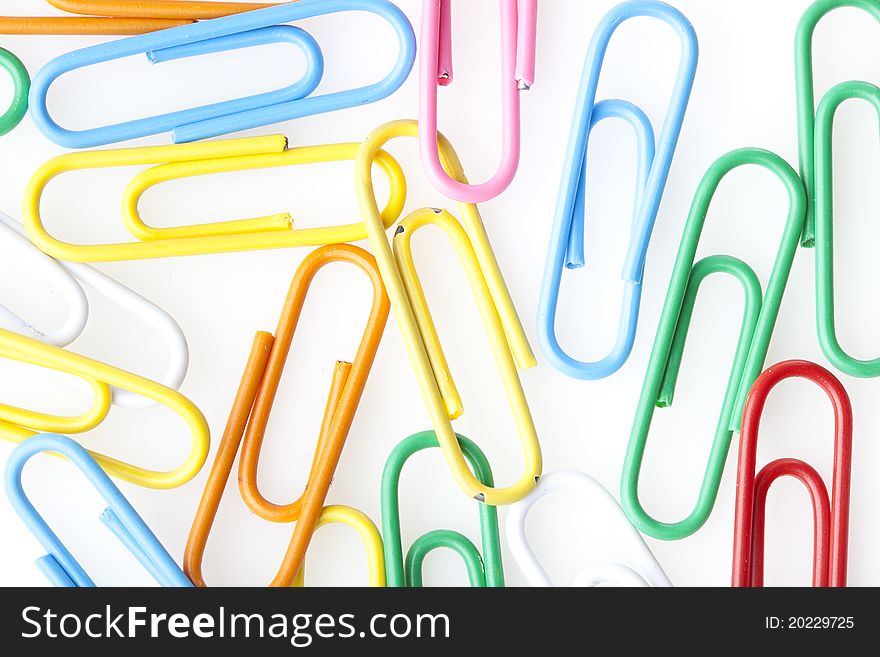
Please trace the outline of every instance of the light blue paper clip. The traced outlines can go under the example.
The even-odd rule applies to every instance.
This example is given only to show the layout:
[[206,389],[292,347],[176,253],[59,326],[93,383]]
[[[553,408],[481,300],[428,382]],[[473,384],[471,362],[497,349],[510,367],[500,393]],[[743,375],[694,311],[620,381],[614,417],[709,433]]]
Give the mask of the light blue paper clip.
[[[635,0],[618,5],[605,16],[595,32],[587,55],[562,177],[563,185],[558,199],[539,301],[537,331],[540,347],[547,360],[562,373],[581,380],[595,380],[610,376],[622,366],[632,351],[637,327],[646,255],[690,96],[698,60],[697,37],[689,21],[676,9],[664,3],[648,0]],[[585,185],[589,137],[594,127],[607,118],[621,119],[630,124],[635,131],[638,153],[638,171],[630,242],[622,275],[625,287],[616,342],[608,356],[594,362],[583,362],[572,357],[562,349],[557,339],[555,326],[563,267],[572,269],[584,267]],[[629,102],[615,99],[596,102],[598,83],[607,48],[616,28],[632,17],[652,17],[667,23],[678,35],[681,46],[680,63],[667,114],[655,149],[655,137],[651,122],[642,110]]]
[[[30,110],[33,120],[44,135],[55,143],[68,148],[87,148],[115,143],[170,131],[175,143],[191,142],[308,116],[371,103],[389,96],[401,86],[411,71],[415,56],[415,38],[411,24],[399,8],[386,0],[301,0],[297,2],[237,14],[119,40],[70,52],[49,62],[34,77],[29,98]],[[66,73],[93,65],[145,53],[153,63],[277,42],[288,42],[298,47],[306,56],[306,71],[301,79],[288,87],[270,92],[142,119],[87,130],[67,130],[56,123],[49,114],[47,103],[48,90],[54,81]],[[323,75],[323,57],[317,42],[304,30],[283,24],[291,21],[344,11],[364,11],[378,15],[390,24],[398,38],[399,52],[395,66],[382,80],[362,87],[312,96]]]
[[85,572],[79,563],[45,521],[25,494],[22,484],[22,471],[28,460],[37,453],[48,452],[62,455],[78,466],[109,506],[99,517],[160,585],[170,587],[192,587],[191,582],[107,475],[84,448],[66,436],[55,434],[42,434],[23,441],[11,453],[6,469],[6,491],[13,507],[48,554],[37,560],[37,566],[55,587],[94,587],[95,583]]

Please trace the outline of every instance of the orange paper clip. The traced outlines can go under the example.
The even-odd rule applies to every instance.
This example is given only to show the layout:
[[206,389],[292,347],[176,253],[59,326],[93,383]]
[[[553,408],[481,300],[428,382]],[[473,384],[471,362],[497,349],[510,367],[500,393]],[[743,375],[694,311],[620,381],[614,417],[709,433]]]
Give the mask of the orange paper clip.
[[272,3],[214,2],[158,0],[150,3],[117,0],[47,0],[49,5],[77,16],[0,16],[0,34],[40,35],[132,35],[155,31],[207,19],[268,7]]
[[[184,571],[197,586],[205,586],[202,564],[206,543],[237,453],[240,447],[239,481],[242,498],[254,513],[269,521],[281,523],[297,522],[281,565],[270,586],[291,586],[300,570],[312,535],[318,525],[327,493],[368,377],[388,318],[390,307],[375,260],[372,255],[360,248],[349,245],[328,245],[313,251],[303,262],[295,274],[274,336],[258,331],[214,462],[187,541],[184,560]],[[281,505],[272,503],[260,492],[257,482],[258,461],[268,421],[301,312],[311,282],[322,267],[333,262],[347,262],[358,267],[369,276],[373,286],[373,302],[366,328],[353,363],[336,362],[312,467],[303,494],[293,503]]]

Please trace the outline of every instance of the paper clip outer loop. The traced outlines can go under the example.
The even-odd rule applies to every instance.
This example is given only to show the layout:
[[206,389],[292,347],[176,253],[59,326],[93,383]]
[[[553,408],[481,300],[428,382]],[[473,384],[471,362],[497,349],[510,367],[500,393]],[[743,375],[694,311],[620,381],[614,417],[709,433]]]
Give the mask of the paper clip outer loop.
[[422,165],[426,175],[433,185],[446,196],[461,201],[474,203],[487,201],[500,195],[514,179],[519,164],[521,135],[520,116],[520,92],[529,88],[534,80],[537,10],[537,0],[501,0],[502,98],[502,151],[498,169],[491,179],[481,184],[469,184],[451,177],[444,169],[438,152],[437,127],[438,86],[448,86],[452,81],[451,25],[452,0],[423,0],[422,6],[420,78],[419,122],[423,129],[419,141]]
[[[734,538],[732,583],[734,587],[763,586],[763,559],[765,507],[768,490],[776,479],[783,476],[795,477],[805,485],[813,502],[814,518],[814,557],[813,586],[846,587],[853,420],[851,404],[847,393],[840,381],[829,370],[809,361],[789,360],[770,367],[757,378],[750,392],[745,405],[739,455]],[[761,418],[768,396],[777,384],[792,378],[802,378],[813,382],[826,393],[834,410],[835,440],[832,493],[830,503],[827,489],[821,477],[812,467],[797,459],[779,459],[770,463],[755,476],[757,443]]]
[[[689,101],[698,62],[698,41],[691,23],[678,10],[661,2],[632,1],[620,4],[607,14],[595,32],[586,58],[566,156],[539,299],[537,328],[538,340],[545,357],[558,370],[568,376],[583,380],[597,380],[614,374],[627,360],[633,347],[638,321],[644,269],[649,245]],[[587,157],[590,137],[596,125],[608,118],[621,119],[632,126],[636,136],[638,170],[630,240],[622,276],[625,285],[616,341],[610,352],[603,358],[594,362],[584,362],[570,356],[560,347],[555,328],[563,268],[576,269],[584,266],[584,236]],[[655,146],[655,135],[650,120],[640,108],[626,101],[613,99],[596,102],[596,95],[608,45],[616,29],[630,18],[643,16],[655,18],[669,25],[679,36],[681,52],[679,66],[666,117]]]
[[[716,161],[705,174],[697,190],[679,248],[634,419],[621,479],[621,503],[628,517],[639,530],[655,538],[666,540],[678,540],[695,533],[706,521],[714,505],[733,433],[739,429],[745,397],[763,367],[803,225],[806,208],[805,192],[802,183],[790,165],[777,155],[761,149],[746,148],[730,152]],[[742,284],[745,296],[744,314],[737,346],[710,452],[709,460],[695,505],[687,517],[675,523],[659,522],[647,513],[639,500],[638,484],[654,408],[670,406],[699,287],[702,281],[713,273],[729,273]],[[693,265],[701,233],[714,195],[720,183],[728,173],[744,165],[757,165],[774,174],[786,190],[789,204],[785,226],[763,300],[758,279],[749,266],[737,259],[726,256],[711,256]]]
[[[401,120],[385,124],[374,130],[364,141],[358,154],[356,166],[356,188],[363,218],[377,262],[421,392],[446,461],[459,487],[469,496],[492,505],[507,504],[522,498],[533,488],[542,468],[540,445],[527,433],[520,436],[524,446],[524,475],[515,485],[504,488],[489,488],[476,479],[470,470],[456,438],[450,421],[461,412],[460,400],[453,397],[443,381],[452,381],[451,373],[432,360],[423,336],[424,317],[420,320],[411,304],[405,283],[388,240],[375,197],[371,174],[372,162],[385,143],[396,137],[418,137],[418,122]],[[534,366],[536,362],[501,273],[476,205],[459,203],[458,208],[469,240],[502,326],[511,352],[518,367],[522,369]],[[444,165],[458,180],[466,180],[457,156],[445,137],[438,135]],[[532,421],[526,418],[527,409],[518,416],[524,423]]]
[[[302,0],[295,2],[237,14],[150,34],[140,35],[67,53],[46,64],[34,77],[29,102],[33,119],[42,133],[57,144],[71,148],[88,148],[170,131],[175,142],[190,142],[327,112],[368,104],[389,96],[403,84],[413,65],[415,54],[415,38],[409,21],[397,7],[386,0]],[[189,56],[240,48],[277,40],[281,34],[289,35],[308,57],[307,75],[296,84],[286,89],[149,118],[85,130],[66,130],[51,118],[46,102],[49,88],[58,77],[74,70],[117,59],[147,53],[153,63]],[[376,14],[390,24],[398,40],[400,54],[390,72],[378,82],[357,88],[311,96],[323,73],[323,60],[317,43],[304,31],[283,24],[291,21],[345,11],[363,11]]]
[[152,0],[147,3],[124,0],[47,0],[51,5],[66,12],[90,16],[120,18],[148,18],[190,22],[197,20],[213,19],[232,14],[250,11],[276,5],[281,3],[260,3],[189,0]]
[[175,390],[140,376],[69,351],[0,329],[0,357],[54,370],[82,378],[91,385],[95,399],[92,409],[82,416],[71,418],[49,415],[0,404],[0,439],[19,444],[36,433],[51,432],[82,433],[98,425],[108,413],[111,398],[110,387],[121,388],[164,405],[182,418],[192,434],[191,448],[183,463],[175,469],[168,471],[152,470],[92,451],[88,452],[109,475],[147,488],[166,489],[177,487],[191,480],[200,470],[206,459],[210,442],[208,426],[203,415],[191,401]]
[[816,150],[821,145],[817,143],[816,108],[813,65],[813,36],[820,21],[828,14],[839,8],[850,8],[862,10],[880,23],[880,4],[875,0],[815,0],[803,14],[797,28],[795,40],[795,67],[800,175],[808,192],[809,207],[801,240],[802,246],[812,247],[814,243],[817,217],[816,208],[813,204],[820,189],[825,184],[818,176],[819,156]]
[[[238,479],[242,498],[251,510],[265,520],[280,523],[296,522],[288,548],[271,586],[291,586],[302,565],[312,535],[319,522],[324,502],[368,377],[390,312],[389,304],[373,257],[362,249],[349,245],[330,245],[316,250],[303,261],[294,278],[274,337],[264,332],[257,333],[243,377],[188,540],[184,565],[186,572],[197,586],[206,586],[202,572],[202,562],[207,540],[237,453],[241,450]],[[292,503],[283,505],[273,504],[259,491],[257,480],[258,461],[271,410],[310,283],[321,267],[333,262],[347,262],[360,268],[373,283],[374,298],[368,321],[353,363],[337,363],[310,473],[303,494]]]
[[[316,530],[326,525],[336,523],[343,524],[355,530],[363,541],[366,552],[368,572],[368,586],[376,588],[385,587],[385,573],[383,544],[381,535],[378,529],[371,519],[364,513],[354,508],[342,505],[331,505],[325,507],[321,513]],[[294,582],[293,587],[304,587],[305,564],[300,569]]]
[[35,455],[44,452],[62,455],[77,466],[107,503],[108,507],[101,516],[101,520],[120,539],[139,561],[162,586],[192,587],[190,582],[150,529],[104,471],[86,450],[68,437],[55,434],[44,434],[27,439],[13,450],[6,465],[5,487],[12,506],[48,554],[37,561],[37,565],[53,585],[63,587],[95,587],[94,583],[71,553],[49,526],[25,494],[22,483],[22,472],[29,459]]
[[[436,548],[449,548],[461,556],[467,570],[471,587],[504,587],[504,579],[496,508],[486,504],[479,504],[480,523],[483,558],[471,541],[458,532],[447,530],[432,531],[413,542],[404,560],[401,535],[399,500],[399,487],[402,470],[407,460],[419,451],[440,446],[434,431],[424,431],[410,436],[399,443],[391,453],[383,471],[381,494],[386,576],[388,587],[417,587],[422,585],[422,565],[427,555]],[[491,488],[493,482],[491,468],[484,454],[474,442],[464,436],[455,434],[461,449],[477,478]]]
[[[349,160],[356,159],[360,144],[336,144],[288,149],[286,136],[275,135],[192,144],[69,153],[50,160],[35,172],[26,188],[24,206],[24,223],[30,239],[41,251],[59,259],[77,262],[100,262],[143,259],[342,243],[365,239],[367,232],[362,222],[326,227],[296,229],[288,212],[273,216],[168,228],[155,228],[145,224],[138,211],[138,203],[142,195],[154,185],[179,178],[233,171]],[[91,245],[73,244],[56,239],[45,228],[40,211],[41,198],[45,188],[55,177],[70,171],[159,164],[134,177],[124,192],[122,213],[126,226],[143,241]],[[375,158],[375,164],[386,174],[389,184],[389,200],[379,217],[383,226],[390,226],[397,220],[405,204],[406,182],[399,164],[383,150]]]
[[[837,369],[852,376],[867,378],[880,376],[880,357],[864,360],[853,357],[842,347],[836,329],[834,282],[834,233],[833,133],[836,114],[843,103],[850,100],[861,100],[869,103],[880,120],[880,88],[868,82],[851,81],[837,84],[827,93],[819,104],[816,116],[815,167],[815,183],[813,201],[816,280],[816,306],[817,328],[820,345],[825,356]],[[878,4],[878,20],[880,20],[880,4]]]
[[612,584],[618,586],[645,586],[666,587],[671,586],[671,582],[639,533],[632,525],[612,495],[594,479],[585,474],[575,471],[557,471],[542,475],[535,490],[527,497],[510,506],[506,514],[505,527],[507,541],[514,559],[524,574],[530,585],[537,587],[552,587],[554,584],[529,543],[526,533],[526,518],[533,505],[547,495],[559,491],[569,491],[577,494],[587,502],[590,512],[596,514],[595,531],[596,538],[609,538],[625,561],[621,563],[590,564],[575,579],[575,585],[596,586],[603,584]]
[[30,79],[27,69],[18,57],[5,48],[0,48],[0,66],[9,76],[13,85],[12,99],[8,108],[0,117],[0,137],[12,131],[21,121],[27,113],[27,99],[30,87]]
[[[168,365],[158,382],[177,390],[184,380],[188,367],[189,352],[185,335],[174,318],[149,300],[99,271],[85,264],[57,261],[41,252],[28,240],[23,226],[0,211],[0,232],[11,246],[19,247],[19,256],[26,257],[32,270],[41,270],[45,277],[53,281],[55,291],[67,300],[68,315],[61,327],[48,330],[39,329],[0,304],[0,327],[43,342],[61,347],[68,345],[82,333],[88,320],[89,304],[82,285],[86,285],[124,309],[141,318],[164,338],[168,351]],[[147,399],[123,389],[112,388],[112,403],[125,408],[146,408],[156,405],[156,401]]]

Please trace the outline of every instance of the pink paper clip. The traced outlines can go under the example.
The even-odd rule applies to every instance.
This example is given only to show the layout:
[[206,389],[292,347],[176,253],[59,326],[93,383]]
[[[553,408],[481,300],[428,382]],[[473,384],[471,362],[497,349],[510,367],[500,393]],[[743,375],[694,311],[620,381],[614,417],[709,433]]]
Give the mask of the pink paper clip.
[[423,0],[422,9],[420,76],[419,140],[422,165],[427,177],[436,188],[447,196],[458,201],[472,203],[484,202],[501,194],[513,180],[518,166],[520,153],[520,92],[532,87],[535,71],[537,0],[500,0],[502,40],[502,145],[501,160],[497,171],[487,182],[473,185],[455,180],[443,169],[439,157],[437,139],[437,86],[448,86],[453,81],[451,24],[452,0]]

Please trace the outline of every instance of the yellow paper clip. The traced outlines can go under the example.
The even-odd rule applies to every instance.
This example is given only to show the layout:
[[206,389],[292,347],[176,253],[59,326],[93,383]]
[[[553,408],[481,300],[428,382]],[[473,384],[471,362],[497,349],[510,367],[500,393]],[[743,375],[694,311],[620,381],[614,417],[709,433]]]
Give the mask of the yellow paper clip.
[[89,452],[108,474],[141,486],[159,489],[175,488],[191,480],[200,470],[206,459],[209,447],[209,430],[203,415],[191,401],[173,389],[140,376],[71,352],[0,328],[0,357],[66,373],[84,379],[91,387],[94,399],[90,410],[75,416],[54,415],[0,403],[0,439],[18,444],[38,433],[47,432],[69,434],[83,433],[97,426],[108,414],[111,402],[111,387],[129,391],[162,404],[182,417],[192,433],[191,449],[184,462],[175,469],[168,471],[151,470],[96,452]]
[[[324,507],[317,525],[316,530],[328,524],[337,523],[343,524],[355,530],[363,541],[366,552],[368,573],[368,586],[373,587],[385,587],[385,572],[383,543],[381,535],[378,529],[371,519],[364,513],[354,508],[342,505],[331,505]],[[305,566],[299,570],[293,586],[298,587],[304,587],[304,576]]]
[[[471,497],[492,505],[512,503],[524,497],[534,488],[543,465],[536,432],[517,371],[534,366],[536,362],[501,273],[476,204],[457,203],[463,225],[445,210],[425,209],[412,213],[396,228],[394,252],[385,233],[386,226],[377,204],[372,182],[372,165],[385,143],[396,137],[418,137],[417,121],[402,120],[385,124],[372,132],[361,146],[356,163],[357,192],[362,214],[376,259],[436,434],[446,460],[458,485]],[[440,226],[453,242],[477,302],[519,433],[524,459],[524,471],[519,481],[509,487],[499,488],[484,485],[472,475],[450,422],[463,413],[463,407],[444,356],[413,262],[409,244],[411,234],[429,222]],[[440,135],[439,140],[440,156],[445,169],[459,182],[467,182],[458,158],[448,141]]]
[[[344,143],[288,149],[286,136],[276,135],[190,144],[69,153],[50,160],[34,173],[25,191],[24,222],[32,242],[45,253],[64,260],[79,262],[102,262],[344,243],[367,238],[362,222],[326,227],[295,229],[291,215],[285,212],[263,217],[166,228],[151,227],[143,221],[138,210],[139,199],[151,187],[171,180],[227,172],[349,160],[356,159],[360,144]],[[70,171],[140,165],[157,165],[135,176],[125,189],[122,206],[123,220],[129,231],[140,241],[91,245],[71,244],[53,237],[44,226],[40,211],[40,202],[43,191],[53,178]],[[380,215],[380,223],[387,227],[394,223],[402,211],[406,195],[406,182],[399,164],[388,153],[380,152],[373,158],[389,180],[389,200]]]

